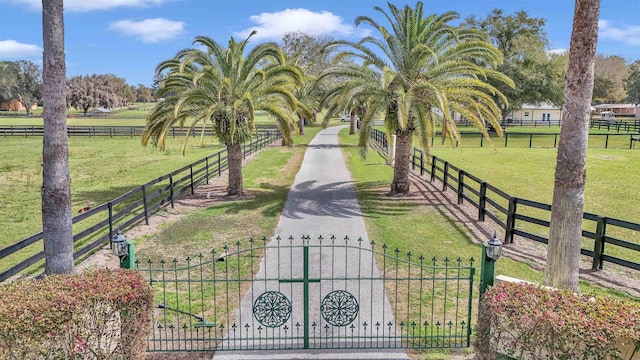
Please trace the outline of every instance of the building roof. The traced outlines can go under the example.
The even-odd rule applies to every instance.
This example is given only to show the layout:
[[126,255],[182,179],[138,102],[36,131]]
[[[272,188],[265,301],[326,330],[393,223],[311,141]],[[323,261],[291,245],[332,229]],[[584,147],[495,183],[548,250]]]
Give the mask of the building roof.
[[637,106],[634,104],[601,104],[593,106],[598,109],[604,109],[615,108],[619,109],[626,108],[634,108]]
[[524,104],[521,106],[521,110],[562,110],[562,106],[557,106],[550,103],[542,103],[538,104]]

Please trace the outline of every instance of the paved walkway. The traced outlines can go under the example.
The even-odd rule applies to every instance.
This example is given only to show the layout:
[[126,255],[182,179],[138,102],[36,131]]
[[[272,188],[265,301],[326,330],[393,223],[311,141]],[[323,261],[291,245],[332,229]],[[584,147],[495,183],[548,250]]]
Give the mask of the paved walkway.
[[[218,348],[268,348],[293,350],[241,351],[218,351],[213,359],[409,359],[403,349],[387,350],[355,350],[350,348],[377,346],[393,347],[399,345],[393,338],[399,335],[393,326],[380,326],[376,329],[373,324],[396,324],[380,275],[379,269],[372,254],[364,223],[351,179],[338,144],[338,132],[342,127],[333,127],[319,132],[310,144],[289,195],[276,230],[282,240],[272,240],[260,266],[255,282],[242,301],[235,321],[243,327],[242,335],[229,334]],[[254,305],[259,297],[269,291],[273,300],[281,302],[284,295],[291,303],[291,316],[286,319],[286,311],[279,326],[269,327],[259,323],[254,315]],[[301,236],[309,235],[308,278],[322,281],[308,283],[308,299],[309,347],[316,349],[301,350],[304,319],[304,283],[281,283],[276,279],[290,279],[301,282],[303,275],[303,253]],[[326,306],[321,309],[325,297],[339,300],[341,304],[339,314],[329,312]],[[339,248],[327,246],[333,244],[344,246]],[[355,318],[349,323],[349,315]]]

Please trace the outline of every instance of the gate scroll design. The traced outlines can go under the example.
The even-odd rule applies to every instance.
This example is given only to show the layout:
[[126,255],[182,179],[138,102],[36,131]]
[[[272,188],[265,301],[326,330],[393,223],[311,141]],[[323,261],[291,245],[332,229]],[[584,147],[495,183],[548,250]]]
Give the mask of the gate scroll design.
[[354,240],[305,236],[300,239],[275,237],[272,241],[250,239],[244,247],[240,242],[182,261],[137,261],[136,268],[149,282],[154,289],[156,306],[152,318],[153,329],[148,338],[148,351],[194,351],[351,348],[450,348],[470,346],[472,301],[473,297],[474,260],[426,258],[358,239]]

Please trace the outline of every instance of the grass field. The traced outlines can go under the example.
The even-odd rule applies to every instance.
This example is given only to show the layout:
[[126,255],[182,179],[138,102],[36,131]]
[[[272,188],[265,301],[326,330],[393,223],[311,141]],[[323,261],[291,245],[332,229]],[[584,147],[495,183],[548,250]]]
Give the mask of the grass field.
[[[393,168],[386,165],[386,161],[376,151],[370,151],[367,160],[360,159],[357,147],[345,147],[345,151],[347,164],[355,181],[358,194],[370,239],[383,241],[391,249],[397,248],[404,253],[410,251],[416,256],[423,255],[427,258],[436,257],[441,259],[446,257],[479,258],[481,251],[480,245],[472,243],[465,230],[437,211],[426,206],[399,200],[390,201],[380,196],[380,187],[386,190],[393,177]],[[542,279],[542,272],[534,270],[530,266],[508,259],[501,259],[496,265],[496,272],[539,283]],[[583,292],[627,297],[619,292],[603,290],[583,281],[580,285]],[[356,137],[346,135],[340,137],[342,143],[346,145],[356,144]],[[503,171],[511,173],[521,173],[504,166]],[[490,168],[503,168],[497,165]]]
[[[481,256],[481,247],[472,241],[464,228],[433,207],[401,199],[388,199],[384,195],[393,177],[393,168],[386,165],[386,161],[376,151],[370,151],[366,161],[360,158],[357,147],[343,147],[343,152],[355,183],[369,238],[380,244],[385,243],[389,250],[399,249],[401,254],[412,253],[414,260],[421,255],[426,259],[437,258],[441,260],[447,258],[454,260],[459,257],[463,259],[475,258],[477,261]],[[496,274],[503,274],[538,283],[542,281],[543,273],[527,265],[504,257],[496,263]],[[611,296],[624,299],[638,300],[618,291],[599,288],[586,281],[580,281],[580,287],[583,293],[601,296]],[[451,355],[448,350],[435,349],[430,351],[411,351],[412,359],[448,359]],[[480,154],[474,163],[486,164],[487,171],[498,169],[505,172],[523,175],[521,170],[515,170],[509,166],[501,166],[496,162],[488,163]],[[475,262],[476,270],[472,321],[476,319],[480,261]],[[342,145],[356,145],[356,138],[343,132],[340,137]],[[532,183],[531,178],[524,183]],[[530,151],[528,148],[521,151]]]
[[[438,148],[433,150],[433,154],[505,191],[513,196],[550,204],[552,199],[555,167],[557,153],[556,149],[536,148],[532,149],[514,148],[466,148],[462,150],[456,149]],[[585,211],[605,216],[636,222],[640,222],[640,212],[636,211],[640,198],[640,183],[636,180],[640,174],[640,150],[596,149],[589,149],[587,163],[587,182],[585,192]]]
[[[68,113],[67,126],[144,126],[146,122],[146,117],[156,103],[137,103],[130,106],[126,109],[117,109],[113,113],[98,117],[84,117],[81,111],[72,108],[68,109]],[[33,116],[27,118],[24,111],[12,112],[14,111],[0,112],[0,126],[42,126],[43,122],[42,113],[42,108],[37,108],[32,111]],[[256,124],[274,124],[274,121],[265,114],[256,114]]]
[[[185,156],[181,155],[182,138],[169,141],[168,151],[163,153],[152,147],[142,147],[138,138],[112,138],[102,139],[78,137],[73,137],[69,139],[70,153],[70,167],[73,210],[75,216],[79,209],[89,204],[93,206],[109,201],[133,188],[185,165],[218,151],[221,147],[214,143],[208,143],[205,148],[200,148],[198,142],[191,139]],[[41,231],[40,198],[40,189],[42,181],[42,139],[35,137],[25,138],[9,137],[0,139],[4,155],[0,163],[0,196],[3,200],[3,205],[0,211],[0,222],[3,226],[3,235],[0,239],[0,248]]]

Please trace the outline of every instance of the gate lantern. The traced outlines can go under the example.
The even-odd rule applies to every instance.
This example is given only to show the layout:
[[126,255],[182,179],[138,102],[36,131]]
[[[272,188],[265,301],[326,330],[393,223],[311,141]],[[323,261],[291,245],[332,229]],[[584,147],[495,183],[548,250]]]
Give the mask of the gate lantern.
[[484,293],[489,286],[493,286],[494,280],[495,261],[501,257],[502,253],[502,243],[497,237],[495,231],[493,236],[488,243],[482,244],[483,256],[482,254],[481,271],[480,296],[481,298]]
[[119,257],[120,261],[120,268],[127,269],[133,269],[134,265],[134,247],[133,242],[128,240],[126,237],[120,234],[118,228],[116,235],[110,239],[112,251],[115,256]]
[[502,253],[502,247],[501,249],[502,244],[498,239],[496,234],[495,231],[493,236],[488,243],[487,242],[485,253],[486,251],[486,256],[493,261],[497,260],[501,257]]

